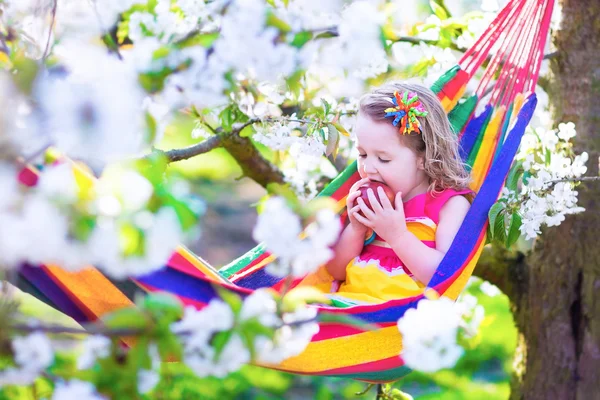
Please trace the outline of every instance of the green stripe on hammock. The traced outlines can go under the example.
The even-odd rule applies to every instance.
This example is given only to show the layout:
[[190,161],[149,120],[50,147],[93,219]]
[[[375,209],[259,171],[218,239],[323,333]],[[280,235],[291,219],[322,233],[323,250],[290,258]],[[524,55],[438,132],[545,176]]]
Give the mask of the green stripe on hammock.
[[464,128],[475,108],[479,99],[476,95],[472,95],[462,103],[457,104],[450,112],[448,115],[448,118],[453,129],[456,134],[458,134],[463,131]]
[[482,144],[483,138],[487,129],[487,127],[493,116],[495,110],[491,111],[482,126],[479,132],[476,143],[474,145],[470,153],[466,163],[468,167],[469,171],[470,171],[474,164]]
[[460,69],[460,65],[455,65],[447,71],[437,80],[433,84],[430,89],[436,94],[438,94],[447,83],[454,78]]

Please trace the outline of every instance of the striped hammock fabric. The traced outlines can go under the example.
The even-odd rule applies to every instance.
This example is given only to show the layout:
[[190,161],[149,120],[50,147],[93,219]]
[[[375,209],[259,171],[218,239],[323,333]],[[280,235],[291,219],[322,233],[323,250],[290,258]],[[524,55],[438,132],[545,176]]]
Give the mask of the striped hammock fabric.
[[[472,274],[485,243],[489,209],[498,198],[524,132],[536,107],[535,87],[546,41],[553,4],[551,0],[511,0],[481,37],[464,55],[458,64],[442,76],[432,87],[443,105],[456,132],[460,135],[461,155],[471,170],[473,191],[477,193],[465,220],[428,286],[443,296],[456,300]],[[202,307],[218,296],[214,284],[244,296],[261,287],[282,288],[283,280],[268,273],[265,268],[274,258],[260,245],[218,271],[183,247],[177,249],[163,269],[127,282],[115,284],[93,267],[77,273],[69,273],[54,265],[24,266],[21,272],[22,288],[82,323],[93,321],[107,313],[134,304],[126,294],[134,286],[150,292],[167,291],[177,296],[187,305]],[[402,339],[395,322],[424,297],[420,295],[373,305],[361,305],[344,308],[318,306],[320,312],[349,315],[377,326],[375,331],[366,331],[341,323],[320,323],[320,330],[303,353],[280,364],[264,366],[294,373],[352,378],[370,382],[395,381],[410,372],[401,358]],[[319,196],[330,196],[336,200],[339,213],[344,217],[345,199],[352,184],[359,179],[355,162],[339,175]],[[32,167],[21,171],[20,180],[32,186],[36,181],[36,169]],[[480,82],[474,94],[464,100],[467,85],[476,74],[482,72]]]

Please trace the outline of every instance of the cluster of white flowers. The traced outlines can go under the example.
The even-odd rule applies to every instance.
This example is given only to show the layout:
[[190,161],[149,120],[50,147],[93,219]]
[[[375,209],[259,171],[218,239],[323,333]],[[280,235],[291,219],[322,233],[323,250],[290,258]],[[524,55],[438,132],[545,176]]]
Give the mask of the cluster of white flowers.
[[192,307],[186,307],[183,319],[172,325],[172,332],[181,335],[184,346],[184,362],[200,377],[210,376],[223,377],[239,368],[250,361],[250,354],[237,333],[233,333],[225,346],[217,356],[215,348],[211,345],[211,337],[217,333],[229,331],[234,327],[235,315],[227,304],[220,300],[213,300],[200,311]]
[[332,210],[326,209],[321,210],[317,213],[315,221],[304,230],[305,237],[302,237],[302,226],[300,218],[290,209],[282,197],[272,197],[265,202],[263,211],[259,216],[258,220],[253,232],[253,236],[256,241],[263,242],[267,250],[276,256],[277,260],[267,267],[269,272],[278,276],[285,276],[290,274],[297,277],[306,275],[328,261],[333,257],[333,252],[330,247],[337,241],[341,227],[340,219]]
[[110,355],[111,346],[112,344],[111,340],[104,336],[98,335],[92,335],[84,339],[82,343],[81,342],[82,351],[77,360],[77,369],[83,370],[91,368],[95,363],[97,359],[105,358]]
[[468,293],[463,293],[458,297],[455,307],[457,312],[461,317],[461,322],[460,326],[463,330],[465,334],[465,337],[470,338],[476,336],[480,326],[485,316],[485,311],[482,305],[478,304],[478,301],[476,297]]
[[419,302],[416,309],[409,309],[397,323],[403,339],[403,348],[401,356],[408,367],[423,372],[434,372],[441,369],[453,367],[464,352],[462,348],[457,342],[458,329],[461,321],[454,304],[450,299],[443,297],[437,300],[424,299]]
[[275,0],[275,5],[278,11],[277,15],[289,24],[294,31],[304,30],[323,29],[337,25],[343,5],[343,0],[332,0],[325,2],[318,0],[298,0],[290,1],[286,6],[282,0]]
[[13,339],[12,346],[14,353],[14,359],[17,367],[9,367],[0,371],[0,387],[7,385],[29,385],[47,368],[54,362],[54,354],[51,343],[47,336],[39,332],[35,332],[27,336],[19,337]]
[[577,206],[577,199],[578,193],[574,188],[573,181],[582,176],[588,170],[585,165],[588,160],[588,153],[573,155],[572,148],[570,141],[576,134],[575,125],[571,122],[559,124],[558,130],[545,129],[541,127],[528,131],[524,138],[517,159],[523,160],[523,168],[529,174],[519,194],[505,188],[503,192],[503,199],[509,204],[516,204],[520,198],[526,199],[520,205],[519,213],[522,217],[521,233],[529,240],[539,236],[542,225],[557,226],[564,220],[566,215],[583,212],[584,208]]
[[[210,376],[223,377],[237,370],[251,361],[251,354],[241,338],[239,330],[245,321],[256,318],[260,324],[275,331],[272,339],[261,334],[255,337],[253,346],[256,352],[256,361],[268,363],[276,363],[302,352],[311,340],[312,336],[318,332],[318,324],[313,320],[316,316],[316,308],[298,307],[294,312],[286,313],[281,317],[277,314],[277,305],[272,295],[265,289],[258,289],[245,299],[239,314],[235,315],[229,305],[220,300],[212,300],[207,306],[200,310],[187,306],[183,319],[172,325],[172,331],[181,336],[184,346],[184,361],[199,377]],[[218,354],[213,341],[217,334],[228,334],[227,341]]]
[[114,161],[139,154],[143,148],[145,136],[144,111],[142,107],[144,96],[142,89],[138,84],[133,70],[126,64],[111,56],[98,46],[85,45],[78,41],[63,42],[54,52],[60,55],[69,73],[66,77],[56,76],[41,76],[36,83],[34,96],[39,102],[42,119],[39,129],[42,143],[52,142],[55,146],[73,157],[81,158],[96,165]]
[[89,382],[73,379],[66,382],[62,382],[57,385],[52,396],[52,400],[105,400],[106,398],[98,394],[95,389],[94,385]]
[[385,14],[377,8],[377,5],[367,1],[355,1],[347,6],[342,12],[338,27],[338,37],[322,44],[318,58],[318,62],[323,65],[349,72],[357,79],[363,79],[376,76],[387,70],[388,64],[387,58],[380,41],[381,27],[385,20]]
[[[162,207],[155,215],[144,209],[154,192],[152,186],[144,177],[133,171],[128,171],[103,175],[98,182],[90,181],[89,194],[94,193],[93,199],[84,199],[91,215],[97,216],[96,225],[86,240],[74,239],[71,230],[71,218],[66,210],[82,204],[78,192],[82,189],[78,186],[71,164],[64,163],[46,168],[40,176],[38,186],[29,192],[21,193],[16,182],[16,171],[7,167],[0,168],[0,182],[8,194],[0,204],[0,218],[3,222],[0,226],[0,264],[5,268],[15,268],[25,262],[35,265],[46,263],[57,264],[68,270],[78,270],[88,265],[97,265],[110,275],[117,278],[147,273],[162,267],[183,238],[181,224],[172,208]],[[133,257],[124,255],[122,244],[120,240],[121,222],[123,218],[131,221],[137,229],[143,231],[145,250],[143,255]]]

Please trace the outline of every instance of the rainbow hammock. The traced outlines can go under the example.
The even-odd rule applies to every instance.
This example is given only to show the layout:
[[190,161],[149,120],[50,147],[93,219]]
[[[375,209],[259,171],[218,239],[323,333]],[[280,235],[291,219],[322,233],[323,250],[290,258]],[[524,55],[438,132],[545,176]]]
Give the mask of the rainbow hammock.
[[[427,287],[455,300],[471,275],[485,243],[488,211],[499,195],[525,129],[536,106],[535,88],[543,56],[553,5],[551,0],[511,0],[472,47],[464,55],[458,64],[443,75],[432,87],[444,106],[455,131],[460,134],[461,155],[471,169],[473,190],[477,193],[468,214],[451,247]],[[126,294],[133,285],[146,291],[166,291],[175,295],[188,305],[202,307],[217,296],[214,284],[244,296],[261,287],[281,288],[283,280],[267,273],[264,267],[275,259],[260,245],[218,271],[183,247],[179,248],[160,271],[122,283],[112,283],[97,269],[91,268],[75,273],[67,273],[55,265],[23,266],[21,273],[21,287],[82,323],[93,321],[106,313],[134,304]],[[372,382],[395,381],[410,372],[401,358],[402,340],[395,322],[423,298],[423,294],[374,305],[360,305],[344,308],[318,305],[319,311],[352,316],[377,326],[376,330],[364,331],[343,323],[322,322],[318,333],[302,354],[270,367],[294,373],[352,378]],[[343,218],[345,198],[351,185],[358,179],[355,162],[339,175],[320,195],[333,197]],[[483,74],[473,95],[462,100],[467,84],[477,71]],[[28,184],[36,182],[36,168],[30,167],[21,172],[21,181]]]

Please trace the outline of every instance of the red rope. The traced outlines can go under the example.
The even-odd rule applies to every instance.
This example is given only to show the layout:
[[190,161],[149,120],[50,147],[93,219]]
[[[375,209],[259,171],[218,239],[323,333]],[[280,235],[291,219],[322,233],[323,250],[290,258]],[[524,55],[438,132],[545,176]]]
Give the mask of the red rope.
[[[526,5],[523,13],[520,8],[519,18],[517,26],[506,34],[503,39],[498,45],[499,50],[494,55],[490,63],[489,63],[476,91],[479,97],[482,97],[491,81],[496,73],[499,67],[504,68],[514,53],[514,44],[521,40],[524,31],[523,28],[527,22],[527,18],[531,12],[531,9],[535,6],[530,2],[522,2],[522,5]],[[499,77],[500,82],[496,82],[490,103],[494,104],[498,95],[497,92],[503,78],[501,73]],[[504,51],[500,51],[502,49],[507,49]]]
[[541,68],[541,64],[543,60],[544,52],[552,16],[553,12],[554,0],[547,0],[544,19],[543,20],[541,30],[541,34],[539,34],[540,40],[539,42],[537,62],[534,69],[534,72],[529,82],[528,91],[533,92],[537,83],[539,76],[539,72]]
[[537,40],[536,34],[540,15],[539,4],[533,4],[527,15],[524,15],[523,21],[527,23],[527,27],[524,30],[520,41],[514,47],[510,57],[504,65],[500,73],[501,78],[496,86],[497,90],[492,97],[491,101],[495,104],[503,105],[507,106],[514,98],[516,94],[514,89],[521,84],[525,77],[523,73],[524,69],[521,67],[524,62],[523,57],[530,57],[533,53],[532,48]]
[[520,9],[524,6],[524,1],[515,0],[511,0],[501,11],[496,18],[477,40],[461,58],[459,62],[463,70],[467,72],[470,79],[474,73],[481,65],[487,57],[491,48],[503,31],[516,22]]

